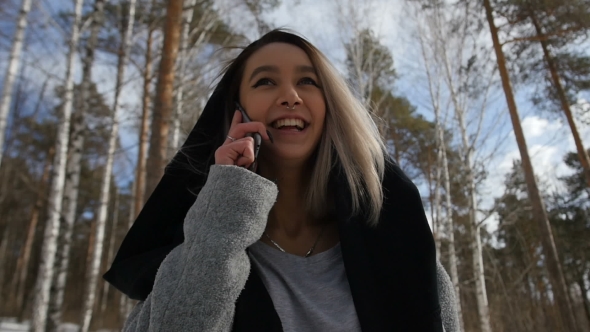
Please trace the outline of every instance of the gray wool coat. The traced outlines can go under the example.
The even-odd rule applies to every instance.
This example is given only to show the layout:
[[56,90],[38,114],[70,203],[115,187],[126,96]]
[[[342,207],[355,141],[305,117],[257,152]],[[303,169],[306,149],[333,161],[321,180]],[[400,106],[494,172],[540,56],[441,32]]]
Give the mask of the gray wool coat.
[[[241,167],[213,165],[206,183],[185,218],[184,227],[185,241],[170,252],[159,268],[152,291],[146,300],[138,303],[126,321],[123,331],[130,332],[156,331],[160,332],[181,331],[231,331],[236,301],[249,278],[251,264],[245,249],[260,239],[266,226],[267,217],[277,197],[278,189],[274,183]],[[437,277],[443,327],[446,332],[458,331],[458,320],[453,286],[448,275],[441,264],[437,263]]]

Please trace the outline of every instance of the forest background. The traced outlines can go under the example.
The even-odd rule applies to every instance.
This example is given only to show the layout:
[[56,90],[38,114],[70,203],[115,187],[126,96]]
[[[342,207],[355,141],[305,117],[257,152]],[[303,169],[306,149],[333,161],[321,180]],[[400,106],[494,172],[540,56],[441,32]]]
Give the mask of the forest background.
[[0,0],[0,277],[0,330],[57,331],[69,326],[82,331],[119,330],[134,303],[101,280],[125,234],[163,172],[164,167],[194,125],[225,63],[236,55],[239,49],[273,28],[287,27],[307,37],[335,64],[360,99],[371,111],[393,157],[419,187],[437,246],[437,254],[454,282],[462,331],[590,331],[590,226],[589,211],[590,161],[585,147],[590,140],[590,0],[291,0]]

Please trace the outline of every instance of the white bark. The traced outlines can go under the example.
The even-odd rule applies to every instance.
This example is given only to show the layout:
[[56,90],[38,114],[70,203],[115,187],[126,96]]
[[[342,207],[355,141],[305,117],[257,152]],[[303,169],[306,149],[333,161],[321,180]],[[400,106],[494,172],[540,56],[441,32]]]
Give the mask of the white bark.
[[[115,196],[115,201],[112,219],[111,226],[111,232],[109,242],[109,247],[107,253],[107,264],[109,264],[113,258],[116,238],[119,215],[120,196],[117,189],[116,191]],[[100,311],[101,311],[101,317],[104,317],[104,313],[106,309],[110,284],[104,281],[103,286]]]
[[49,313],[48,332],[57,332],[60,324],[70,256],[70,251],[73,229],[76,216],[79,188],[82,154],[86,129],[85,116],[89,109],[90,89],[92,81],[92,67],[94,60],[94,53],[97,42],[98,35],[103,19],[104,0],[95,0],[90,36],[86,46],[86,54],[83,59],[83,70],[80,96],[83,107],[73,111],[72,122],[73,122],[71,135],[70,156],[67,167],[63,204],[66,210],[61,231],[59,252],[57,256],[56,273],[53,283]]
[[[457,65],[452,67],[448,54],[448,42],[445,37],[446,33],[440,28],[440,13],[435,22],[438,31],[437,50],[441,57],[440,62],[443,68],[443,75],[446,82],[460,134],[462,145],[460,150],[466,177],[467,194],[469,198],[469,214],[472,256],[473,269],[476,291],[477,307],[479,315],[480,326],[481,332],[492,332],[491,326],[482,255],[480,231],[477,215],[477,202],[476,181],[474,171],[473,153],[478,135],[470,137],[465,119],[469,106],[469,100],[468,91],[462,93],[455,87],[469,84],[469,78],[461,67],[463,63],[463,46],[467,48],[465,41],[467,34],[467,22],[457,33],[461,51],[453,59]],[[469,3],[465,2],[464,7],[465,18],[470,14]],[[479,116],[481,121],[483,117],[483,111]]]
[[[432,15],[427,14],[421,7],[415,8],[413,14],[417,23],[417,37],[419,41],[433,110],[435,118],[439,164],[436,176],[441,169],[445,196],[446,213],[445,236],[448,243],[450,274],[457,300],[457,309],[460,331],[465,331],[462,311],[461,298],[454,235],[454,212],[451,193],[449,166],[447,155],[447,144],[444,133],[446,125],[441,115],[441,104],[443,100],[441,93],[441,79],[445,78],[452,96],[456,97],[452,80],[449,74],[445,55],[447,43],[451,40],[443,33],[441,21],[441,13],[435,8]],[[441,213],[437,206],[437,214]]]
[[465,123],[465,117],[463,111],[459,109],[455,109],[455,113],[458,122],[463,144],[463,151],[462,156],[464,160],[470,205],[469,215],[472,255],[478,312],[480,317],[480,328],[482,332],[492,332],[491,328],[484,271],[482,255],[481,240],[479,224],[477,218],[477,205],[476,188],[473,167],[473,146],[469,144],[467,130]]
[[[198,85],[205,75],[200,72],[201,67],[196,72],[188,68],[188,63],[189,59],[194,59],[202,49],[201,46],[207,44],[213,34],[212,32],[219,22],[218,17],[218,12],[211,6],[206,6],[202,3],[199,5],[202,12],[197,23],[192,22],[194,9],[197,0],[187,0],[186,8],[183,19],[183,28],[181,32],[180,47],[177,70],[177,77],[175,103],[175,110],[172,133],[172,145],[171,154],[176,153],[180,147],[181,135],[181,119],[186,97],[184,93],[187,89],[190,90],[191,86],[187,84],[187,73],[193,73],[192,86]],[[188,46],[188,42],[194,40],[190,48]],[[191,32],[190,28],[191,24],[193,28]]]
[[135,0],[129,0],[129,8],[127,26],[121,41],[121,52],[119,57],[114,101],[112,111],[112,125],[109,140],[108,153],[101,188],[100,204],[98,212],[93,253],[89,269],[82,313],[82,321],[81,332],[88,332],[92,317],[96,293],[97,283],[102,258],[105,228],[107,216],[110,189],[114,156],[118,140],[118,115],[120,100],[120,95],[123,85],[124,73],[131,42],[131,38],[135,14]]
[[76,64],[75,60],[79,38],[79,30],[82,10],[83,0],[76,0],[75,4],[74,17],[67,61],[64,103],[61,121],[59,125],[57,136],[51,190],[49,195],[48,216],[43,239],[41,262],[37,277],[31,329],[36,332],[45,332],[50,293],[50,289],[54,274],[54,269],[63,199],[66,168],[67,153],[69,142],[69,131],[71,118],[73,99],[74,73]]
[[446,222],[448,247],[449,251],[450,276],[453,284],[457,301],[457,311],[459,319],[460,331],[465,331],[462,312],[461,297],[459,279],[457,264],[458,260],[456,254],[454,236],[454,228],[453,209],[451,197],[450,179],[446,149],[443,130],[439,130],[438,133],[440,141],[444,143],[439,147],[441,148],[442,166],[444,178],[444,186],[446,194],[446,212],[447,218]]
[[19,14],[17,24],[10,54],[5,78],[4,79],[2,94],[0,97],[0,165],[1,165],[4,148],[5,133],[8,119],[9,112],[12,100],[12,93],[18,70],[24,39],[25,32],[27,25],[27,19],[31,6],[32,0],[23,0]]
[[[433,230],[435,242],[436,252],[436,256],[440,261],[441,255],[441,240],[443,229],[441,221],[442,209],[441,204],[440,183],[441,175],[442,155],[442,151],[441,147],[444,143],[437,134],[436,144],[438,149],[437,153],[437,157],[435,169],[434,190],[435,195],[433,205],[435,205],[430,207],[435,211],[433,219]],[[435,129],[437,133],[441,130],[441,125],[438,118],[438,108],[436,108],[435,125]]]
[[173,123],[172,154],[176,153],[179,147],[180,142],[180,127],[183,105],[183,98],[186,66],[188,58],[188,53],[189,31],[192,21],[196,0],[185,0],[185,9],[183,15],[183,24],[180,39],[180,48],[178,58],[177,79],[175,111]]
[[465,105],[460,102],[448,61],[445,55],[445,65],[447,81],[454,107],[455,115],[459,128],[462,143],[461,154],[466,175],[466,180],[467,192],[469,199],[469,215],[473,269],[476,289],[477,306],[480,320],[480,328],[482,332],[492,332],[491,327],[485,280],[481,243],[480,230],[477,215],[477,197],[473,158],[473,151],[475,147],[475,142],[470,140],[465,121],[466,112]]

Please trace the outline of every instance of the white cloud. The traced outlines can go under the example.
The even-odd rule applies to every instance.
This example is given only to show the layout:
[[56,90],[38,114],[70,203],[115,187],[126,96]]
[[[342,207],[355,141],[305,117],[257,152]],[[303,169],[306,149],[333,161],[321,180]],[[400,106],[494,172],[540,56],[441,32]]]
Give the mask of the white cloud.
[[548,132],[554,132],[560,129],[561,125],[556,122],[550,122],[546,119],[541,118],[537,116],[527,116],[522,122],[522,127],[524,132],[527,139],[535,138],[546,134]]

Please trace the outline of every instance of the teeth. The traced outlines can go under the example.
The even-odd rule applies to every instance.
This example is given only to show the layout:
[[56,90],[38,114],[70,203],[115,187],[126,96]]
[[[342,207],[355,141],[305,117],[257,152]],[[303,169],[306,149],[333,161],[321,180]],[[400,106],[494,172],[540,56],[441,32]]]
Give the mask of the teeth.
[[281,119],[274,122],[273,127],[276,129],[286,126],[295,126],[301,129],[304,129],[305,125],[305,123],[300,119]]

